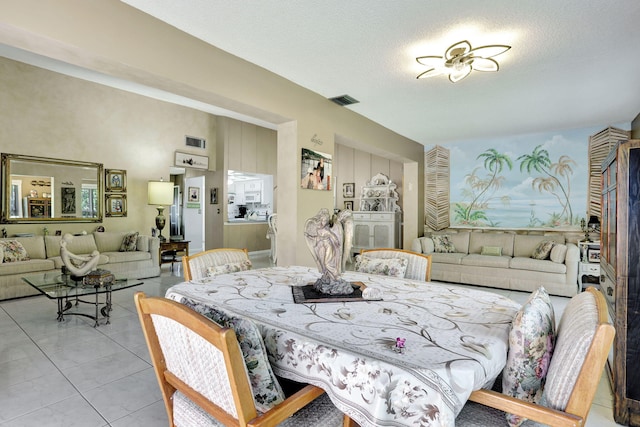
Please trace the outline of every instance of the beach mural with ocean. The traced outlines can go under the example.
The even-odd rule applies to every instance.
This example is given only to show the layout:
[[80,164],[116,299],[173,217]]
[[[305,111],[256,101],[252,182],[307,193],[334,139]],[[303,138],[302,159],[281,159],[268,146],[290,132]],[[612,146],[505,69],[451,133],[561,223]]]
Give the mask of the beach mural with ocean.
[[574,229],[580,226],[580,220],[586,217],[589,166],[588,161],[588,138],[603,128],[591,128],[556,132],[515,136],[455,143],[439,144],[450,151],[450,226],[466,226],[508,228],[537,228]]

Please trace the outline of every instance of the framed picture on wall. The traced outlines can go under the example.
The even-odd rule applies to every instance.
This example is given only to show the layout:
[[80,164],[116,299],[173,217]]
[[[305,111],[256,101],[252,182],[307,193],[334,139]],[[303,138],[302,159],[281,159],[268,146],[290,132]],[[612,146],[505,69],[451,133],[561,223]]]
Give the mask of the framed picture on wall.
[[588,249],[588,261],[593,263],[597,263],[600,262],[600,250],[598,249]]
[[328,191],[332,189],[332,155],[308,149],[302,147],[301,162],[301,188],[305,189],[322,190]]
[[123,217],[127,216],[127,199],[126,195],[120,194],[107,194],[105,197],[105,217]]
[[188,202],[193,202],[193,203],[201,201],[200,200],[200,188],[198,187],[189,187],[188,190]]
[[218,204],[218,188],[211,188],[210,193],[210,204]]
[[110,169],[105,169],[105,192],[126,192],[126,170]]
[[354,191],[355,183],[343,183],[343,198],[353,198],[354,196]]
[[344,210],[349,210],[353,211],[353,201],[345,201],[344,204]]

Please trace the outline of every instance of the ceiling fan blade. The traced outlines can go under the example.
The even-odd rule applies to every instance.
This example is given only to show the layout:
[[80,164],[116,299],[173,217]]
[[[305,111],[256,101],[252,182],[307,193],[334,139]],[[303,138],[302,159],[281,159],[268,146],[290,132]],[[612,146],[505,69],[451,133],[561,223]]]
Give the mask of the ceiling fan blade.
[[418,75],[416,78],[419,79],[437,76],[442,74],[442,70],[438,68],[432,68]]
[[472,71],[472,67],[467,65],[459,70],[455,70],[450,73],[449,76],[449,80],[453,83],[455,83],[463,79],[468,76],[471,72]]
[[436,68],[438,67],[442,67],[443,63],[443,57],[439,56],[422,56],[415,58],[417,62],[428,67]]
[[473,62],[472,69],[478,71],[491,72],[495,72],[499,70],[499,64],[495,60],[488,58],[484,58],[476,57]]
[[471,46],[468,41],[464,40],[465,41],[458,42],[454,44],[447,49],[445,53],[445,59],[450,60],[457,56],[463,55],[467,53],[471,50]]
[[476,57],[489,58],[502,54],[511,48],[510,46],[502,45],[490,45],[486,46],[483,46],[472,49],[468,52],[472,54]]

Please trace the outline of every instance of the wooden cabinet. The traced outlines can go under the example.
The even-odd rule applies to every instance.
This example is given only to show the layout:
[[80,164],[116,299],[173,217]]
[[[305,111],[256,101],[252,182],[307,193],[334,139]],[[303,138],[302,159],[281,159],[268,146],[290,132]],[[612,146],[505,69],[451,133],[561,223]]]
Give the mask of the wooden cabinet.
[[401,213],[397,212],[353,212],[354,232],[352,252],[359,253],[361,249],[381,248],[400,248],[400,223]]
[[602,172],[602,217],[600,262],[601,266],[601,285],[610,307],[610,311],[616,331],[614,344],[613,359],[609,361],[613,381],[614,395],[614,417],[616,422],[625,425],[640,426],[640,371],[636,365],[640,359],[640,261],[640,181],[640,140],[631,140],[618,144],[603,163]]
[[51,198],[41,198],[27,197],[27,210],[29,218],[51,218]]

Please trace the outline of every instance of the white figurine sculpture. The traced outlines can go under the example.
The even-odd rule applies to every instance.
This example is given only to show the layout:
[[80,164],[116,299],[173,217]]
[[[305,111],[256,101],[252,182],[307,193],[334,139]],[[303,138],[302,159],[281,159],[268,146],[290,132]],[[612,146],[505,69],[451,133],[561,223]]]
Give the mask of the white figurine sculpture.
[[67,248],[67,244],[73,240],[73,236],[70,234],[65,234],[60,241],[60,255],[63,263],[67,270],[72,276],[81,277],[86,275],[97,267],[99,260],[99,252],[95,249],[90,255],[86,256],[76,255],[70,252]]
[[328,209],[322,208],[316,215],[305,222],[305,236],[306,242],[322,275],[314,284],[314,289],[319,292],[334,295],[353,293],[353,286],[340,277],[345,267],[352,245],[353,223],[351,211],[345,210],[336,215],[331,216]]

